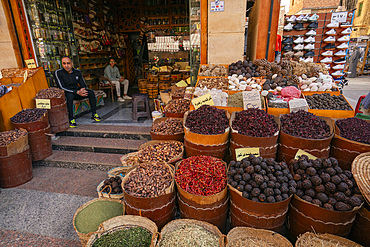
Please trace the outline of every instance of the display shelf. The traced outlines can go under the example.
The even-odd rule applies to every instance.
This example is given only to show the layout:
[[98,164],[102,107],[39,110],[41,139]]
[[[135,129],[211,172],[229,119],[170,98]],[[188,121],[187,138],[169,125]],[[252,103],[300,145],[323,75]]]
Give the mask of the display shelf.
[[72,5],[71,8],[76,11],[86,14],[88,14],[89,13],[87,9],[83,9],[78,7],[76,7]]

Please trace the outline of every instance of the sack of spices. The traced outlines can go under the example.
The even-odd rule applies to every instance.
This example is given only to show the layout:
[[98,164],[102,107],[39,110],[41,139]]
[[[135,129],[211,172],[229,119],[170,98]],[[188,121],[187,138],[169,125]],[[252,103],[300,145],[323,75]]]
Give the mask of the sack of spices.
[[199,247],[203,246],[212,247],[221,247],[225,246],[225,236],[213,225],[209,223],[201,221],[196,220],[184,219],[177,219],[179,220],[174,220],[167,224],[162,230],[160,234],[160,239],[157,246],[160,247],[172,247],[193,246]]
[[153,140],[154,141],[149,141],[141,145],[140,144],[138,156],[141,163],[146,162],[159,162],[174,163],[183,158],[184,150],[183,143],[177,141],[167,140],[169,141]]
[[158,230],[156,224],[147,218],[139,216],[129,215],[115,217],[104,222],[100,226],[98,232],[93,234],[88,241],[86,245],[88,247],[98,247],[113,246],[120,247],[118,246],[127,247],[154,247],[156,240],[158,236]]

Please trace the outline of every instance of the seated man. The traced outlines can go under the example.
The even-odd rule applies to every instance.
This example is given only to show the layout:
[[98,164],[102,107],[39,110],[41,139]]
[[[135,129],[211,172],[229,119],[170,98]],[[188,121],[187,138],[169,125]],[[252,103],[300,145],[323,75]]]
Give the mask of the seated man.
[[[110,79],[111,81],[116,87],[117,94],[118,98],[117,100],[120,102],[124,102],[124,99],[130,99],[132,98],[127,95],[129,85],[129,81],[128,80],[123,78],[124,77],[120,75],[119,70],[115,65],[116,61],[112,58],[110,58],[109,65],[105,68],[104,72],[104,76]],[[123,98],[121,98],[120,84],[124,85],[124,94]]]
[[78,70],[73,68],[73,61],[68,57],[66,56],[62,58],[62,69],[55,70],[55,76],[59,87],[65,91],[65,96],[67,101],[67,105],[69,121],[71,128],[77,127],[77,125],[73,115],[73,100],[80,100],[88,97],[90,104],[92,112],[92,118],[96,121],[101,121],[101,119],[96,112],[96,100],[94,92],[92,90],[88,89],[81,72]]

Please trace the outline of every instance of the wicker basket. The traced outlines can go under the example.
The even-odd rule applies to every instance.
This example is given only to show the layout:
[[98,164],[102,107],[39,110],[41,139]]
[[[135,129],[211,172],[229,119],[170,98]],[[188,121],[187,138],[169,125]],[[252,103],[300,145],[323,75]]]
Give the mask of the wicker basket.
[[[153,145],[157,143],[165,143],[169,142],[180,143],[182,144],[182,149],[181,153],[174,157],[166,163],[172,164],[176,164],[175,163],[183,158],[184,154],[184,147],[183,143],[179,142],[180,141],[166,140],[167,141],[159,140],[152,140],[154,141],[149,141],[139,146],[139,152],[140,154],[141,150],[151,145]],[[151,162],[155,162],[153,161],[148,161]]]
[[[124,196],[123,193],[117,194],[112,194],[112,187],[109,185],[105,185],[104,187],[104,179],[97,187],[97,191],[99,198],[109,198],[117,200],[121,200]],[[108,187],[110,188],[110,192],[109,193],[105,192],[102,191],[106,188]],[[122,177],[121,179],[123,179]]]
[[351,170],[354,178],[362,194],[369,204],[370,202],[370,152],[366,152],[368,153],[364,153],[357,156],[352,163],[352,168]]
[[92,234],[87,242],[86,247],[91,247],[97,239],[98,239],[102,236],[127,228],[132,227],[141,227],[146,229],[152,233],[152,238],[150,247],[154,247],[158,236],[158,230],[156,224],[147,218],[139,216],[129,215],[122,216],[118,216],[104,222],[100,226],[98,232]]
[[307,247],[316,246],[335,247],[360,247],[362,246],[358,244],[345,238],[330,234],[317,234],[310,232],[306,232],[298,238],[297,243],[296,241],[295,247]]
[[[97,232],[91,232],[86,234],[84,233],[79,232],[76,227],[75,221],[78,214],[83,210],[89,206],[95,203],[97,203],[101,201],[111,201],[117,203],[117,200],[112,199],[108,198],[96,198],[84,204],[78,208],[74,215],[73,220],[73,225],[74,229],[78,235],[79,238],[82,246],[85,246],[90,237]],[[124,204],[122,205],[123,209],[123,214],[125,214],[125,208]],[[94,217],[94,215],[90,216],[93,217]]]

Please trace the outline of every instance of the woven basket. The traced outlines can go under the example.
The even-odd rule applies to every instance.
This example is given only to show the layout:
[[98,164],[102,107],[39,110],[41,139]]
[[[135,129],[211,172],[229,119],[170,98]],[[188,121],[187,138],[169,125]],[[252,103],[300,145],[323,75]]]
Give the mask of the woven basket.
[[[236,227],[229,231],[227,238],[227,243],[226,247],[233,247],[248,246],[255,247],[253,246],[263,247],[267,247],[271,246],[278,247],[294,247],[286,238],[279,234],[273,231],[260,229],[256,229],[249,227]],[[237,242],[241,239],[243,239],[242,245],[237,245]]]
[[141,227],[146,229],[152,233],[152,238],[150,247],[154,247],[158,236],[158,230],[156,224],[152,221],[147,218],[139,216],[129,215],[122,216],[118,216],[108,220],[102,223],[99,228],[98,232],[92,234],[88,240],[86,247],[92,246],[96,240],[100,238],[101,236],[115,232],[129,227]]
[[[110,185],[108,185],[104,186],[104,179],[97,187],[97,191],[99,198],[109,198],[117,200],[121,200],[124,196],[123,193],[117,194],[113,194],[111,193],[112,189]],[[102,191],[107,187],[111,188],[109,193],[103,192]],[[123,179],[122,177],[121,179]]]
[[[84,204],[78,208],[74,215],[73,220],[73,225],[74,229],[78,235],[79,238],[82,246],[85,246],[90,237],[97,232],[91,232],[86,234],[84,233],[79,232],[76,227],[75,222],[76,216],[84,209],[90,205],[97,202],[104,201],[112,201],[117,203],[117,200],[112,199],[108,198],[96,198]],[[125,214],[125,208],[124,204],[122,205],[123,209],[123,214]]]
[[202,221],[195,220],[191,219],[178,219],[170,222],[163,227],[160,236],[157,247],[158,246],[160,246],[161,238],[164,234],[168,233],[184,225],[195,225],[199,226],[212,233],[219,237],[219,246],[222,247],[226,246],[225,244],[225,240],[226,236],[221,233],[219,229],[215,226],[209,223]]
[[[167,141],[159,140],[151,140],[153,141],[149,141],[139,146],[139,153],[143,151],[141,150],[151,145],[158,143],[165,143],[169,142],[180,143],[182,144],[182,151],[178,155],[174,157],[166,163],[174,164],[178,161],[182,159],[184,155],[184,147],[183,143],[179,142],[180,141],[166,140]],[[153,162],[155,161],[150,161]]]
[[358,244],[345,238],[330,234],[317,234],[310,232],[306,232],[298,238],[297,243],[296,241],[295,247],[307,247],[316,246],[335,247],[360,247],[362,246]]
[[370,152],[366,152],[368,153],[364,153],[357,156],[352,163],[352,168],[351,170],[354,178],[362,194],[369,204],[370,204]]

